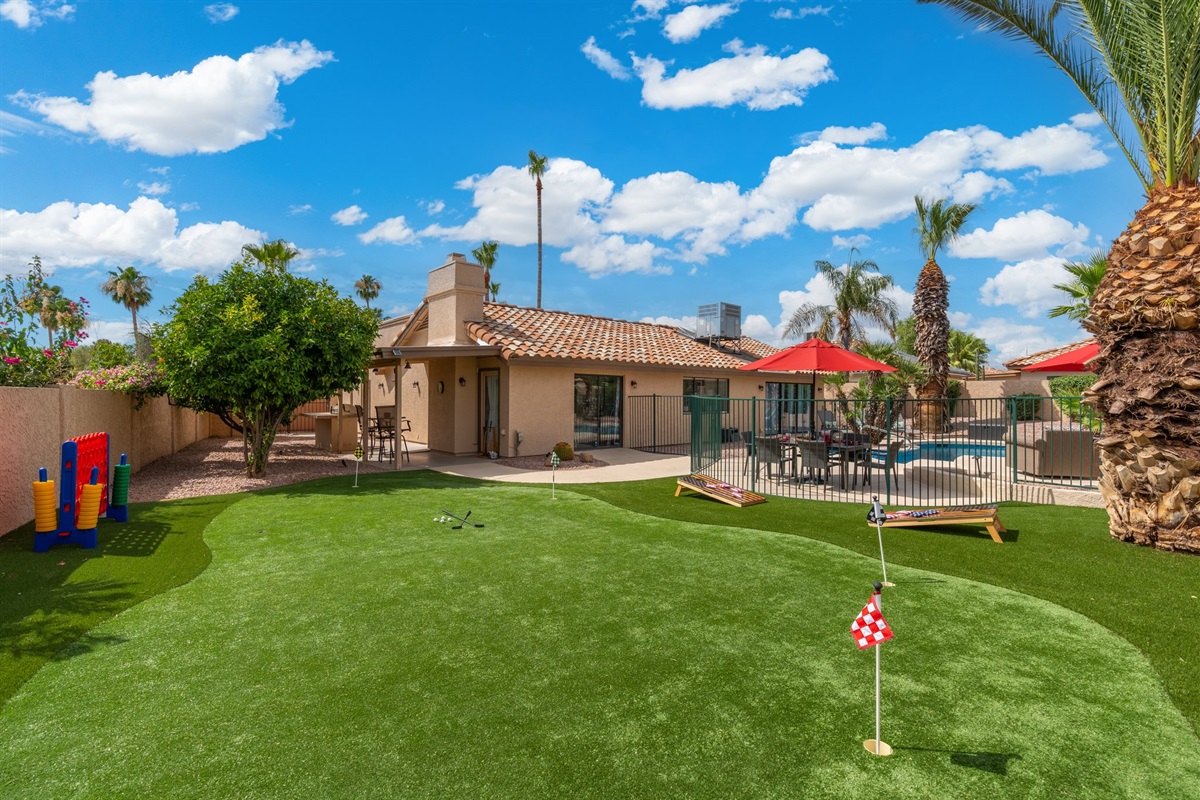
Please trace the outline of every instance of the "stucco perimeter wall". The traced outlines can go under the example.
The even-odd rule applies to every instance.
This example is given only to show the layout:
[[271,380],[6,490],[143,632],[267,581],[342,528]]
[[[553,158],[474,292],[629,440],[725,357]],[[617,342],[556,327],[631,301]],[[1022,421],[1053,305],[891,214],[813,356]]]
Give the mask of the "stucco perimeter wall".
[[0,422],[0,536],[33,518],[32,484],[37,478],[39,468],[45,467],[51,480],[59,481],[62,441],[93,432],[108,432],[110,437],[110,457],[112,464],[118,463],[121,453],[126,454],[134,474],[151,462],[210,435],[226,435],[228,429],[213,417],[169,405],[165,397],[152,399],[139,411],[133,411],[131,399],[117,392],[59,387],[38,388],[0,387],[0,408],[4,409]]

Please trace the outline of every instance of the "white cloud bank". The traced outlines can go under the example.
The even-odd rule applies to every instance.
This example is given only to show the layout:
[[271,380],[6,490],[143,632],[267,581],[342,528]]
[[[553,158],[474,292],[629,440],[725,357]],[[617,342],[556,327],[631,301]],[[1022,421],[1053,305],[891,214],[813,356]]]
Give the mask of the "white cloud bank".
[[230,3],[217,3],[204,6],[204,11],[210,22],[216,24],[230,21],[239,13],[240,9],[236,6]]
[[1055,256],[1044,257],[1024,260],[1003,267],[999,273],[985,281],[979,292],[979,303],[990,306],[1012,305],[1026,318],[1040,317],[1053,306],[1064,304],[1067,295],[1054,287],[1054,283],[1066,283],[1070,276],[1063,267],[1063,258]]
[[19,92],[11,98],[63,128],[123,146],[128,150],[170,156],[192,153],[222,153],[265,138],[269,133],[289,126],[277,96],[281,84],[290,84],[307,71],[321,67],[333,59],[332,52],[318,51],[309,41],[280,43],[259,47],[235,60],[226,56],[212,56],[191,69],[164,76],[144,74],[121,77],[110,71],[98,73],[88,85],[91,95],[87,103],[71,97],[50,97]]
[[7,271],[20,268],[36,253],[51,267],[83,267],[95,265],[117,265],[135,262],[157,266],[165,270],[219,271],[238,258],[243,244],[265,240],[265,234],[232,221],[198,223],[179,230],[177,212],[153,198],[139,197],[125,209],[109,204],[57,202],[38,212],[22,212],[0,208],[0,270]]
[[1019,212],[1016,216],[997,220],[990,231],[979,228],[965,234],[948,249],[952,256],[964,258],[993,258],[1003,260],[1026,259],[1046,254],[1051,248],[1062,247],[1061,255],[1070,256],[1086,251],[1085,244],[1090,234],[1089,229],[1081,223],[1074,226],[1067,220],[1039,209]]
[[764,46],[744,47],[741,41],[734,39],[723,48],[732,55],[695,69],[681,69],[672,76],[666,76],[667,64],[651,56],[633,58],[634,71],[643,82],[642,99],[651,108],[675,110],[703,106],[725,107],[743,105],[754,110],[772,110],[787,106],[800,106],[809,88],[834,79],[828,57],[816,49],[808,48],[786,57],[768,55]]
[[332,221],[341,226],[353,226],[358,224],[367,218],[368,214],[361,209],[358,205],[352,205],[334,213],[331,217]]
[[597,45],[593,35],[581,47],[581,51],[589,61],[613,78],[620,80],[628,80],[633,76],[629,69],[610,53]]
[[0,18],[11,22],[20,29],[35,29],[41,26],[45,18],[65,20],[70,18],[74,14],[75,6],[64,2],[49,2],[35,3],[30,0],[3,0],[0,4]]

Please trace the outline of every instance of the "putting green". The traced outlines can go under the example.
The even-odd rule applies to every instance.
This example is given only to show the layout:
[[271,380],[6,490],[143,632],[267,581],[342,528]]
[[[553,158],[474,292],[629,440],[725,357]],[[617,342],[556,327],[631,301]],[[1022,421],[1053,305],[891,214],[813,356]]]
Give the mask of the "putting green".
[[[343,491],[321,485],[248,497],[221,513],[204,533],[214,561],[192,582],[131,609],[96,631],[89,644],[44,667],[0,712],[0,795],[18,797],[679,797],[1200,797],[1200,745],[1136,649],[1074,612],[1009,591],[922,571],[890,566],[884,609],[897,637],[884,647],[884,737],[897,751],[888,760],[869,755],[860,742],[873,735],[873,651],[857,652],[848,629],[878,576],[879,562],[804,538],[674,522],[630,513],[569,491],[513,486]],[[487,525],[457,530],[432,522],[444,508]]]

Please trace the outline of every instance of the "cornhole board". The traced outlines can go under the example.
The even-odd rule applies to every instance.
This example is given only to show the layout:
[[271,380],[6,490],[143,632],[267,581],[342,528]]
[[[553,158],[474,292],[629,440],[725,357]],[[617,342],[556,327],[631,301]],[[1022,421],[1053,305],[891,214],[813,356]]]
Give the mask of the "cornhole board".
[[[970,508],[968,509],[932,509],[938,513],[926,516],[902,517],[885,520],[881,526],[885,528],[922,527],[944,525],[965,525],[976,524],[983,525],[994,542],[1003,543],[1000,534],[1007,531],[998,518],[998,508]],[[875,527],[874,523],[868,522],[868,527]]]
[[742,507],[766,502],[766,497],[717,480],[702,474],[693,474],[678,478],[675,496],[679,497],[683,491],[689,490],[737,507]]

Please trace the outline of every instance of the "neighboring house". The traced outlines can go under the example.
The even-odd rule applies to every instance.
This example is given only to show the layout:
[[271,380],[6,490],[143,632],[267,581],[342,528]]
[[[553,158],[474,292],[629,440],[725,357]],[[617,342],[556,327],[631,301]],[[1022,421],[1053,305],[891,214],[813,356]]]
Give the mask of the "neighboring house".
[[778,351],[770,345],[745,337],[709,342],[670,326],[484,302],[483,268],[452,252],[445,264],[429,272],[427,297],[413,313],[383,322],[362,404],[369,408],[392,404],[412,424],[409,440],[426,443],[431,450],[453,454],[494,453],[501,457],[542,454],[562,440],[583,447],[624,445],[627,398],[643,395],[680,395],[808,397],[810,377],[782,376],[768,384],[763,374],[736,371],[737,367]]

